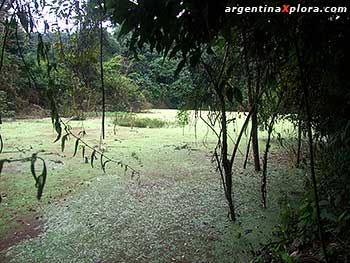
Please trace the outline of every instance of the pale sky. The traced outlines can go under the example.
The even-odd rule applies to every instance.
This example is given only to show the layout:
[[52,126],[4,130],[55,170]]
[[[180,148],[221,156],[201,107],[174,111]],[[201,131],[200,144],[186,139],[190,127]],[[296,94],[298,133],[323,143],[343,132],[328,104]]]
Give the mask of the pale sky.
[[[66,31],[67,29],[71,32],[75,32],[76,28],[75,20],[71,19],[66,20],[66,19],[59,18],[54,11],[55,10],[51,10],[52,0],[48,0],[46,1],[47,7],[46,5],[42,11],[41,9],[41,18],[40,16],[36,16],[36,31],[43,33],[45,29],[45,20],[49,26],[49,31],[56,31],[58,27],[59,28],[61,32]],[[104,22],[103,23],[104,28],[107,28],[107,31],[111,32],[113,29],[111,23],[108,21]],[[65,3],[69,4],[66,6],[72,6],[72,4],[76,1],[70,0],[65,1]],[[61,5],[57,12],[64,11],[65,7]],[[69,17],[75,16],[74,15],[76,14],[73,10]],[[85,2],[84,0],[80,0],[80,2]],[[68,8],[65,9],[68,10]]]

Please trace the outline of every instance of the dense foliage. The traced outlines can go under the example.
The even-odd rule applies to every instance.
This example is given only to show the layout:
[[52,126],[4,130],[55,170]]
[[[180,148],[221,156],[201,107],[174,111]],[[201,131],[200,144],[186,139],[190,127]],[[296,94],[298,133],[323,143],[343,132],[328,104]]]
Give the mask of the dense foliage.
[[[60,112],[66,115],[79,115],[85,111],[97,111],[101,109],[101,96],[99,78],[99,41],[96,25],[89,25],[69,35],[65,32],[56,31],[45,35],[34,33],[29,38],[20,26],[15,25],[9,25],[9,33],[14,39],[7,41],[4,53],[4,63],[1,76],[3,78],[1,90],[6,93],[8,103],[14,102],[11,110],[21,116],[21,109],[33,109],[33,115],[38,114],[42,116],[47,114],[44,109],[49,109],[50,106],[46,96],[48,79],[47,72],[42,65],[38,65],[37,56],[37,48],[41,42],[48,47],[49,55],[53,61],[55,85],[54,92],[58,102]],[[112,31],[104,31],[103,35],[104,39],[103,46],[104,53],[103,60],[106,93],[107,97],[106,105],[108,111],[132,111],[137,112],[151,107],[170,108],[182,107],[183,103],[183,95],[193,90],[191,71],[187,70],[175,78],[174,73],[178,60],[164,61],[162,56],[150,52],[146,49],[136,58],[125,48],[129,38],[118,39],[118,27]],[[16,37],[21,37],[20,43],[16,43]],[[14,75],[21,77],[13,79]]]

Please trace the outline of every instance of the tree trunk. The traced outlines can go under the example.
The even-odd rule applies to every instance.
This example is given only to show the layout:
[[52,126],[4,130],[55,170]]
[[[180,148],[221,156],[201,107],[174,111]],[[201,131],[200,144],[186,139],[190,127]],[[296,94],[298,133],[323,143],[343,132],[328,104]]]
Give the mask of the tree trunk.
[[297,156],[296,166],[298,169],[300,165],[301,151],[301,137],[302,133],[301,124],[301,120],[299,120],[298,127],[298,141]]
[[306,122],[308,141],[310,157],[310,168],[311,178],[313,186],[314,195],[314,199],[316,211],[318,227],[321,244],[322,251],[325,258],[325,262],[327,263],[329,262],[328,257],[325,241],[323,227],[321,220],[321,216],[319,200],[317,182],[316,177],[314,155],[313,141],[312,124],[312,113],[310,108],[309,97],[309,88],[308,81],[306,77],[304,65],[302,60],[302,56],[299,51],[297,41],[295,41],[295,46],[300,75],[302,82],[301,84],[302,88],[305,106],[306,116],[307,117]]
[[[251,127],[252,147],[254,159],[254,163],[255,171],[259,171],[261,170],[260,165],[259,154],[258,133],[258,121],[257,117],[258,109],[257,105],[254,105],[254,108],[251,117]],[[247,56],[245,56],[245,63],[246,73],[248,77],[247,83],[248,87],[248,98],[249,106],[252,108],[257,95],[259,94],[260,76],[260,72],[259,65],[257,65],[256,87],[254,91],[254,89],[252,83],[252,79],[251,72],[252,68],[249,66],[249,62]]]
[[220,96],[221,107],[221,111],[222,145],[221,153],[222,157],[222,163],[225,180],[226,188],[226,200],[227,198],[230,213],[230,217],[232,221],[236,221],[235,210],[232,195],[232,167],[228,158],[228,138],[227,123],[226,108],[225,101],[223,96]]
[[263,158],[263,168],[261,186],[261,190],[263,206],[265,209],[267,206],[267,171],[268,155],[270,147],[271,135],[273,131],[273,128],[277,114],[274,114],[269,124],[268,129],[268,135]]
[[[103,58],[103,28],[102,19],[101,17],[100,26],[100,75],[101,81],[102,99],[102,139],[105,139],[105,113],[106,109],[105,96],[104,77]],[[100,5],[100,7],[102,11],[102,7]]]
[[[258,105],[255,105],[255,107],[252,116],[252,143],[253,149],[254,161],[255,171],[260,171],[261,169],[260,164],[259,151],[258,130]],[[261,75],[261,64],[257,62],[256,67],[256,83],[255,90],[252,95],[253,101],[255,101],[260,91],[261,79],[260,81]]]
[[249,138],[247,146],[245,158],[243,166],[243,169],[246,169],[247,162],[249,157],[250,147],[252,135],[252,129],[249,136]]
[[252,119],[251,123],[252,127],[251,126],[252,132],[252,146],[254,159],[254,163],[255,171],[259,171],[261,170],[260,163],[259,152],[258,133],[258,128],[257,113],[256,106],[252,114]]
[[263,169],[261,185],[261,190],[263,206],[265,209],[267,206],[267,168],[268,154],[270,146],[270,137],[271,133],[269,132],[268,131],[268,136],[266,144],[265,149],[263,160]]
[[[106,100],[105,95],[104,76],[103,57],[103,23],[104,17],[106,13],[106,9],[105,2],[101,0],[99,2],[98,0],[100,12],[100,22],[99,20],[100,31],[100,77],[102,96],[102,124],[101,122],[102,128],[102,138],[104,141],[105,137],[105,121],[106,115],[105,117],[106,109]],[[102,3],[104,4],[102,7]]]

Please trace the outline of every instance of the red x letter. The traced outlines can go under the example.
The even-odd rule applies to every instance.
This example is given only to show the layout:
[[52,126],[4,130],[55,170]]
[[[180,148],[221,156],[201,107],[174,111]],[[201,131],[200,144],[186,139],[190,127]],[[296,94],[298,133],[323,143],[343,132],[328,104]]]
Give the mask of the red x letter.
[[282,12],[287,12],[288,14],[289,10],[290,5],[283,5],[283,9]]

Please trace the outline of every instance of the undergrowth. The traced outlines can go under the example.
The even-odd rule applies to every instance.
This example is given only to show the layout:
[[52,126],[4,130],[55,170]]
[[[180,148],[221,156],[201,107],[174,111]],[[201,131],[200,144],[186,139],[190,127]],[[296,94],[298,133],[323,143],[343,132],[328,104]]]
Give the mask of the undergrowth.
[[160,128],[170,126],[171,124],[170,122],[157,118],[142,117],[142,118],[138,117],[135,113],[121,112],[116,112],[115,115],[113,122],[114,126],[132,127],[145,128]]

